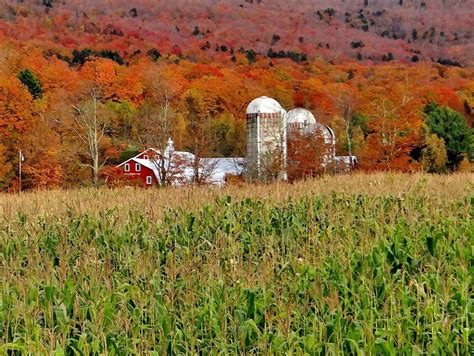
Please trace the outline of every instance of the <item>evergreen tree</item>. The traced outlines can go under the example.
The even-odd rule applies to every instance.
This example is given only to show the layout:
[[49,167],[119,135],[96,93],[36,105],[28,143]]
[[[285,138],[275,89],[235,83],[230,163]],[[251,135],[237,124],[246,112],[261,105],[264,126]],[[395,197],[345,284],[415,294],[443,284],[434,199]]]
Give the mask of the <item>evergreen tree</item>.
[[156,62],[157,61],[161,58],[162,55],[161,54],[156,48],[152,48],[147,52],[148,56],[150,56],[152,60]]
[[18,78],[24,86],[25,85],[28,89],[28,90],[34,99],[41,98],[43,94],[43,90],[42,85],[39,79],[28,69],[24,69],[19,73]]
[[246,56],[250,64],[256,62],[257,56],[256,52],[252,49],[246,51]]
[[430,132],[443,139],[445,144],[447,155],[446,166],[451,169],[456,169],[461,161],[466,157],[472,160],[473,154],[473,144],[474,142],[472,129],[468,125],[464,117],[459,113],[447,107],[441,107],[434,103],[430,103],[425,107],[424,111],[427,116],[427,125]]

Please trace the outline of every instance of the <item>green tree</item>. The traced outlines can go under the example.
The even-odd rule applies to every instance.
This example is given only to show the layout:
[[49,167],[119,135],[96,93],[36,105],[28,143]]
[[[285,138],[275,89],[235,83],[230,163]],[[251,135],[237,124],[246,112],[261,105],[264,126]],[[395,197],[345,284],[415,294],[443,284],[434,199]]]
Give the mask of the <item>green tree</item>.
[[426,122],[429,129],[430,133],[434,134],[443,139],[446,147],[447,157],[446,166],[450,169],[456,169],[465,156],[472,159],[473,153],[473,134],[472,130],[468,125],[464,117],[459,113],[447,107],[441,107],[434,103],[430,103],[425,107],[424,111],[427,116]]
[[28,89],[28,90],[34,99],[36,99],[41,98],[43,94],[43,90],[42,85],[40,81],[34,73],[33,73],[28,69],[24,69],[19,73],[18,78],[24,86],[25,85]]
[[137,134],[136,115],[137,110],[130,102],[126,101],[116,102],[112,101],[108,101],[106,104],[107,109],[109,109],[112,116],[112,122],[114,126],[117,129],[119,136],[125,139],[128,140],[136,139]]
[[365,137],[366,137],[361,126],[355,126],[357,127],[353,128],[352,137],[353,154],[357,156],[359,154],[365,143]]
[[444,140],[440,138],[435,134],[428,134],[425,140],[425,146],[422,151],[421,161],[423,166],[424,170],[431,173],[440,173],[446,170],[447,153]]
[[243,120],[238,120],[231,114],[223,114],[212,120],[210,129],[213,141],[212,147],[213,155],[227,157],[235,157],[244,155],[246,138],[245,137],[245,128]]
[[356,112],[353,117],[351,121],[351,124],[350,129],[352,133],[359,127],[365,138],[369,133],[369,127],[368,125],[369,121],[369,117],[366,116],[360,113]]

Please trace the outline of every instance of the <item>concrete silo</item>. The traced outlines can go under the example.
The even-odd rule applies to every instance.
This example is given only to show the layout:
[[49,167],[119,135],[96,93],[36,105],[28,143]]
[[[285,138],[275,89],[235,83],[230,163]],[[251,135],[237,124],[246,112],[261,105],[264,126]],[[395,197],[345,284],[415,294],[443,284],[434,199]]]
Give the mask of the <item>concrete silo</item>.
[[286,114],[286,121],[288,133],[288,139],[291,139],[291,134],[303,134],[308,135],[314,133],[316,129],[317,122],[313,114],[309,111],[305,109],[301,108],[297,108],[290,111]]
[[311,112],[302,108],[297,108],[288,112],[286,116],[287,130],[288,140],[290,141],[296,138],[300,135],[308,136],[320,141],[322,145],[320,148],[324,153],[324,158],[322,163],[325,168],[333,162],[335,158],[335,153],[336,140],[334,132],[329,126],[319,123]]
[[277,101],[271,98],[263,96],[252,101],[249,105],[246,112],[247,120],[247,176],[251,180],[286,179],[287,140],[286,119],[286,112]]
[[336,137],[334,132],[328,125],[324,125],[319,123],[317,125],[317,129],[322,135],[324,139],[325,144],[329,146],[330,148],[329,153],[328,160],[332,161],[334,158],[336,154]]
[[326,144],[331,146],[335,146],[336,141],[334,131],[328,126],[322,124],[318,122],[313,114],[308,110],[301,108],[297,108],[290,111],[286,114],[286,120],[288,131],[289,139],[291,139],[291,132],[308,135],[315,134],[319,134]]

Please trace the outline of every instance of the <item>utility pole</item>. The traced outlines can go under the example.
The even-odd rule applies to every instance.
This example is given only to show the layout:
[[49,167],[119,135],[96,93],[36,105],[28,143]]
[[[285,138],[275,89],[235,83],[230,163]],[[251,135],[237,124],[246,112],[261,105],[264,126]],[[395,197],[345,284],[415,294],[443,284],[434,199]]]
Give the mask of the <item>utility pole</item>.
[[24,157],[20,148],[19,153],[19,193],[21,193],[22,187],[22,162],[24,161]]

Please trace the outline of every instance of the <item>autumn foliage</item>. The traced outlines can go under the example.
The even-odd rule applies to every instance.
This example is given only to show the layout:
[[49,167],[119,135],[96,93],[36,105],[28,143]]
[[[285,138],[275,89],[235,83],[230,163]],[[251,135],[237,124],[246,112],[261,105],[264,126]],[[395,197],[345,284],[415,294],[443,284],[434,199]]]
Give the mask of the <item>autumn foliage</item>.
[[[113,175],[113,166],[124,160],[123,154],[152,146],[162,150],[169,136],[173,137],[177,148],[210,157],[245,156],[245,109],[250,100],[262,95],[273,97],[287,109],[303,107],[312,111],[320,122],[333,127],[337,138],[337,155],[357,155],[361,170],[438,171],[446,150],[443,139],[428,130],[424,109],[430,102],[453,110],[472,126],[474,119],[474,72],[467,37],[455,39],[456,27],[450,22],[426,14],[439,14],[445,5],[434,0],[427,9],[408,12],[412,5],[395,6],[383,1],[346,5],[334,5],[333,12],[329,1],[323,1],[316,9],[313,1],[301,1],[299,14],[280,1],[239,6],[230,1],[211,6],[192,1],[146,2],[132,12],[127,1],[108,1],[109,7],[99,12],[96,1],[52,1],[47,9],[36,1],[3,2],[0,24],[0,190],[17,188],[18,150],[25,154],[23,183],[25,189],[90,185],[92,158],[84,124],[87,114],[78,121],[78,113],[96,103],[97,126],[102,134],[95,150],[102,181]],[[310,157],[300,157],[305,166],[301,172],[293,172],[297,178],[313,174],[318,148],[299,140],[293,144],[295,156],[316,153]],[[263,13],[274,14],[285,12],[289,14],[279,26],[268,23]],[[388,23],[389,14],[408,15],[398,30]],[[436,29],[435,34],[418,24],[415,36],[413,19],[420,19]],[[463,168],[472,158],[472,148],[458,154],[464,159]],[[464,18],[468,12],[461,1],[454,11]],[[313,35],[324,28],[325,38]],[[363,28],[365,21],[370,25],[366,32]],[[264,18],[262,23],[255,21],[255,17]],[[466,136],[473,135],[469,127]]]

